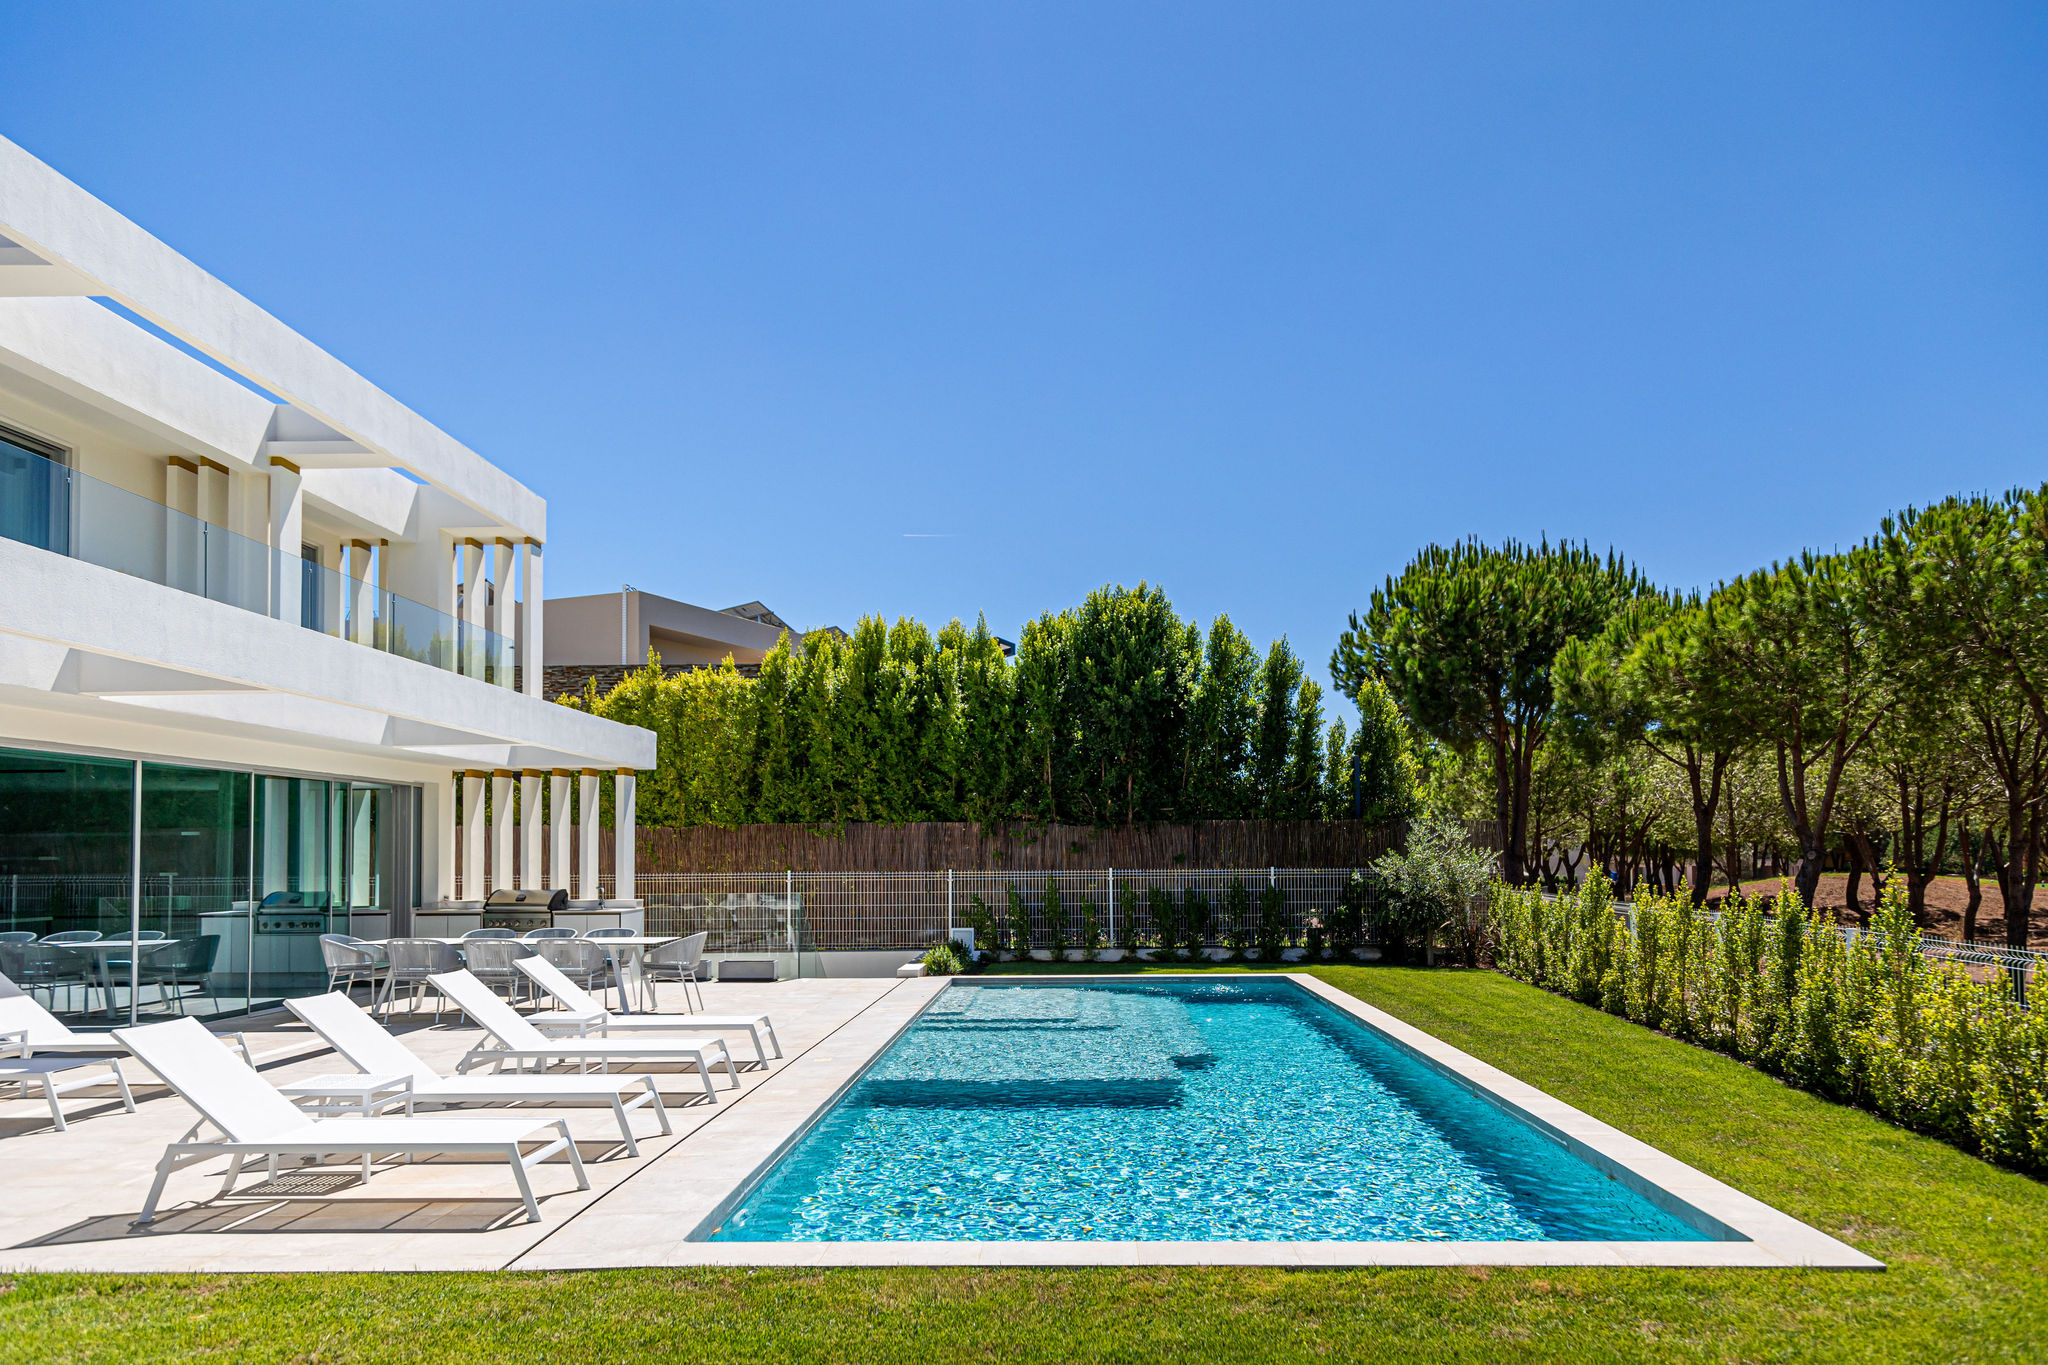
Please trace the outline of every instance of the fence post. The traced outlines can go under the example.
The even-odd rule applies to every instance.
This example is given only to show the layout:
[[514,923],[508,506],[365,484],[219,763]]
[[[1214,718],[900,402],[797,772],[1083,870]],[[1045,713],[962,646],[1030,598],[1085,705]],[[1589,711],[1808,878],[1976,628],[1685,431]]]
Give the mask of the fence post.
[[1115,886],[1115,870],[1111,866],[1108,870],[1108,916],[1108,939],[1111,944],[1116,943],[1116,916],[1117,906]]
[[953,870],[949,868],[947,872],[947,896],[946,900],[948,921],[947,930],[947,936],[950,940],[955,924],[954,895],[954,875]]
[[[798,939],[796,923],[796,905],[793,889],[793,870],[785,869],[785,910],[787,934],[790,952],[794,955],[798,953]],[[800,976],[801,963],[799,959],[798,966]]]

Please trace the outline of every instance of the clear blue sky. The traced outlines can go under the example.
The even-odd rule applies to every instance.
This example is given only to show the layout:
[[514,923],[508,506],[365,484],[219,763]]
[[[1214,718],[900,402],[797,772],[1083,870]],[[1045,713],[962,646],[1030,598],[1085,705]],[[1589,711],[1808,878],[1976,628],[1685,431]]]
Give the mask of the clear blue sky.
[[934,621],[984,611],[1000,633],[1107,580],[1163,582],[1184,614],[1228,612],[1259,641],[1286,632],[1319,675],[1347,612],[1427,539],[1565,536],[1620,546],[1660,582],[1700,587],[1802,547],[1851,543],[1898,504],[2048,478],[2048,11],[2036,6],[1132,4],[79,5],[10,2],[0,14],[8,55],[0,129],[547,496],[553,593],[638,586],[718,607],[759,597],[801,625],[907,612]]

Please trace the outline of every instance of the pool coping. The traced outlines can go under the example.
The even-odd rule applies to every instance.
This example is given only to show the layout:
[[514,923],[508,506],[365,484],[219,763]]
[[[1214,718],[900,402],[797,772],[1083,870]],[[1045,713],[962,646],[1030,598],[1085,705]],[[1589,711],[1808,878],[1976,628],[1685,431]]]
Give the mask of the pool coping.
[[[847,1266],[1009,1266],[1228,1265],[1339,1268],[1382,1266],[1593,1266],[1691,1268],[1754,1267],[1878,1271],[1885,1264],[1429,1034],[1305,973],[1267,971],[1242,974],[1256,980],[1284,980],[1369,1027],[1423,1063],[1537,1130],[1601,1172],[1703,1233],[1710,1240],[1615,1242],[1531,1241],[1360,1242],[1356,1241],[1007,1241],[706,1242],[769,1171],[945,991],[933,994],[884,1036],[857,1068],[767,1145],[663,1260],[670,1265]],[[1043,985],[1133,981],[1129,974],[1076,974],[1044,979]],[[1147,973],[1141,980],[1219,980],[1214,970],[1200,973]],[[955,978],[945,988],[981,989],[981,984]],[[1005,979],[1004,987],[1036,985],[1031,978]]]

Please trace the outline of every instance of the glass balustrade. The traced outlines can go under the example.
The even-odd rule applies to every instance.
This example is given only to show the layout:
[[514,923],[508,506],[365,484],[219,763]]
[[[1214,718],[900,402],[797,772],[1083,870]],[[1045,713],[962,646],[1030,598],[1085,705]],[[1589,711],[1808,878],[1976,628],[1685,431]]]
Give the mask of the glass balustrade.
[[508,687],[512,684],[516,650],[512,638],[375,586],[374,582],[307,560],[300,560],[302,589],[301,622],[310,628],[438,667]]
[[274,594],[283,609],[283,585],[296,585],[300,599],[297,617],[306,628],[510,688],[516,660],[513,638],[376,586],[373,582],[295,556],[86,474],[0,439],[0,536],[265,615],[271,614]]

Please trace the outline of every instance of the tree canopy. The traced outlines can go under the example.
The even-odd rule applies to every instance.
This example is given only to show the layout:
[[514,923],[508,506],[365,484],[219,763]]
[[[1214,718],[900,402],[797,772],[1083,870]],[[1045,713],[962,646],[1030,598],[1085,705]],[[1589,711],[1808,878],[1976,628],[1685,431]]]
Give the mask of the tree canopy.
[[1331,672],[1340,690],[1355,694],[1368,677],[1383,683],[1414,727],[1458,752],[1483,747],[1491,756],[1495,790],[1494,813],[1503,835],[1502,874],[1515,882],[1524,877],[1531,774],[1535,758],[1549,736],[1554,704],[1552,665],[1569,640],[1598,633],[1627,602],[1651,591],[1642,576],[1611,550],[1604,558],[1582,544],[1531,545],[1511,540],[1496,548],[1474,541],[1425,547],[1404,570],[1375,591],[1363,618],[1354,613],[1331,658]]

